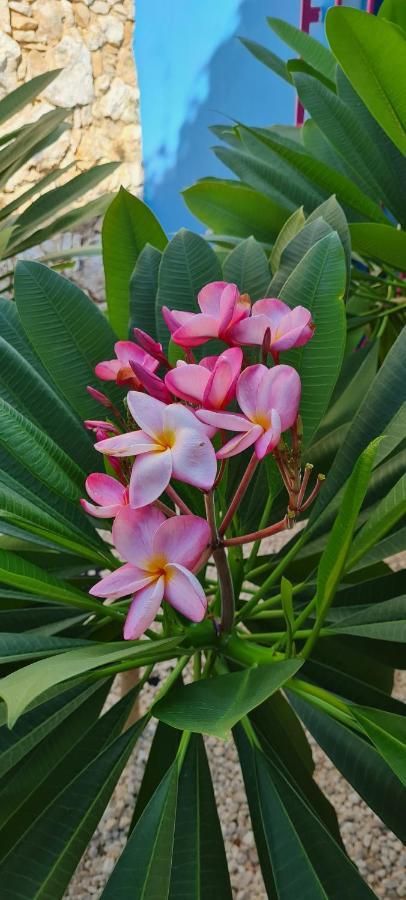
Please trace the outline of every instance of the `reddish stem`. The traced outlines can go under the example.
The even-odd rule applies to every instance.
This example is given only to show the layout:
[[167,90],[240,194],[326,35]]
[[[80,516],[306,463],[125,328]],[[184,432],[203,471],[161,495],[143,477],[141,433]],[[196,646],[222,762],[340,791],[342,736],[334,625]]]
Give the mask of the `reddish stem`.
[[193,515],[192,511],[177,493],[174,488],[169,484],[166,489],[167,495],[172,499],[175,504],[181,511],[183,513],[187,515]]
[[167,516],[167,517],[171,517],[176,516],[176,512],[160,500],[156,500],[154,504],[152,504]]
[[259,540],[290,528],[290,516],[286,515],[283,520],[268,527],[249,534],[244,535],[224,540],[222,543],[225,546],[234,546],[252,542]]
[[297,500],[298,509],[300,510],[303,502],[309,479],[313,470],[313,465],[309,463],[305,464],[305,469],[300,489]]
[[223,536],[245,494],[258,463],[258,459],[254,451],[245,472],[230,504],[229,508],[226,513],[219,528],[219,534]]
[[317,477],[317,481],[315,486],[313,490],[306,501],[302,506],[300,512],[303,512],[308,509],[310,505],[314,502],[318,494],[322,484],[326,477],[320,473]]

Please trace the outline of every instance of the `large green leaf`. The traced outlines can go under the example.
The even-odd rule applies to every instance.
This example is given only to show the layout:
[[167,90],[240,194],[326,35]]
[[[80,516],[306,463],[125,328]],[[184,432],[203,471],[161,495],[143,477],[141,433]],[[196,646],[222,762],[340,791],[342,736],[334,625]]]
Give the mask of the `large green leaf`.
[[129,287],[131,275],[139,254],[147,242],[159,250],[163,250],[167,242],[165,234],[154,214],[142,201],[121,187],[120,190],[109,207],[104,218],[102,232],[103,259],[106,283],[106,296],[110,323],[120,338],[127,339],[129,320]]
[[290,700],[317,742],[348,781],[374,811],[401,840],[406,839],[406,827],[404,819],[405,793],[398,780],[376,750],[359,735],[321,710],[309,705],[293,695]]
[[317,578],[317,608],[319,616],[323,616],[330,605],[335,593],[348,557],[357,520],[367,489],[377,448],[377,441],[373,441],[362,453],[347,484],[340,508],[319,563]]
[[323,238],[310,248],[287,279],[279,293],[280,298],[292,307],[296,306],[299,298],[302,305],[311,311],[316,327],[312,340],[305,346],[283,354],[283,362],[294,366],[300,374],[302,385],[301,413],[304,425],[304,441],[307,446],[316,431],[328,406],[329,401],[340,371],[345,346],[345,313],[343,299],[346,281],[346,271],[344,253],[339,237],[335,232]]
[[[101,384],[94,374],[94,366],[101,360],[112,358],[115,336],[106,320],[96,306],[80,289],[63,277],[40,263],[19,260],[15,275],[15,294],[18,311],[25,331],[44,365],[63,395],[80,417],[98,417],[101,407],[86,393],[86,385],[97,387]],[[107,385],[103,382],[103,390],[112,396],[118,396]]]
[[142,781],[137,796],[132,820],[130,828],[130,833],[138,821],[159,785],[174,761],[176,757],[182,735],[180,731],[169,726],[162,722],[158,722],[146,763],[144,768]]
[[130,339],[133,335],[131,330],[136,327],[146,332],[153,338],[157,337],[156,328],[155,307],[158,284],[158,275],[161,257],[161,252],[151,245],[147,243],[140,252],[133,272],[131,276],[129,288],[130,300]]
[[[14,242],[14,231],[10,241],[7,246],[7,253],[20,254],[26,249],[44,243],[49,240],[55,235],[68,230],[76,230],[80,224],[104,215],[107,207],[111,199],[112,194],[106,193],[68,211],[57,217],[43,227],[31,232],[29,231],[28,236],[24,237]],[[85,254],[85,250],[80,251],[80,248],[75,248],[74,255],[78,257]],[[70,255],[61,253],[59,257],[65,258]],[[55,257],[58,258],[57,252]]]
[[257,300],[264,296],[268,286],[270,275],[269,265],[264,251],[253,237],[249,237],[234,248],[226,258],[223,265],[223,272],[224,280],[237,284],[241,293],[248,293],[253,301]]
[[307,221],[307,225],[321,216],[329,226],[338,233],[344,249],[347,267],[347,273],[349,278],[351,266],[351,237],[349,227],[344,213],[335,195],[332,195],[309,215]]
[[359,722],[378,751],[402,783],[406,787],[406,718],[386,711],[374,709],[367,707],[352,707],[351,711]]
[[[233,171],[241,180],[249,185],[258,192],[262,192],[280,205],[285,206],[288,212],[293,212],[298,206],[303,205],[306,211],[310,211],[325,198],[318,192],[311,191],[305,193],[302,182],[299,186],[292,176],[292,170],[288,171],[286,167],[271,165],[271,158],[272,151],[268,150],[268,158],[267,162],[242,149],[219,146],[212,148],[218,159]],[[273,162],[277,162],[278,158],[275,153]]]
[[383,500],[374,508],[367,521],[356,535],[352,545],[347,564],[349,570],[376,543],[381,540],[383,536],[393,529],[397,522],[405,516],[406,512],[406,475],[403,475]]
[[64,653],[53,658],[36,662],[7,676],[0,681],[0,694],[6,702],[8,711],[8,720],[11,727],[24,710],[39,696],[43,694],[52,686],[106,664],[116,662],[122,659],[131,659],[136,663],[139,659],[139,665],[145,665],[160,658],[171,658],[178,639],[174,637],[155,641],[115,642],[97,644]]
[[309,517],[311,526],[336,495],[349,476],[360,453],[374,438],[384,433],[386,428],[402,406],[406,399],[406,381],[404,377],[404,362],[406,351],[406,329],[399,336],[386,357],[384,362],[369,389],[351,425],[351,441],[345,441],[338,451],[326,482]]
[[171,872],[178,786],[178,769],[176,761],[167,772],[141,816],[135,827],[120,859],[102,894],[103,900],[132,900],[135,896],[141,900],[156,900],[168,897]]
[[81,646],[88,646],[89,642],[83,639],[43,635],[34,631],[35,632],[24,632],[20,634],[2,632],[0,635],[0,664],[18,663],[26,660],[42,658],[61,652]]
[[41,142],[51,137],[51,142],[56,139],[57,134],[56,130],[57,126],[61,124],[66,117],[67,113],[66,109],[61,108],[52,110],[44,114],[34,123],[25,126],[18,131],[15,139],[9,142],[4,148],[0,150],[0,188],[6,182],[15,166],[19,167],[25,160],[26,156],[38,151]]
[[298,53],[301,58],[320,72],[331,81],[335,81],[335,75],[336,63],[333,55],[330,50],[314,38],[282,19],[272,17],[268,17],[267,21],[273,31],[294,50]]
[[154,715],[159,719],[174,727],[194,732],[212,734],[224,739],[232,727],[244,716],[277,690],[296,673],[302,664],[303,660],[287,660],[227,674],[210,679],[175,688],[154,706]]
[[272,273],[275,274],[279,267],[283,251],[298,233],[301,231],[305,224],[305,218],[302,207],[299,207],[286,221],[280,231],[273,246],[270,258],[270,262]]
[[257,59],[290,84],[291,84],[291,79],[284,60],[279,57],[266,47],[246,38],[240,38],[241,42],[248,51]]
[[188,747],[179,778],[175,833],[173,850],[171,878],[168,900],[210,900],[214,897],[224,900],[231,900],[232,895],[223,840],[204,743],[201,735],[191,735]]
[[3,124],[7,119],[12,117],[33,100],[60,74],[61,69],[55,69],[48,72],[45,72],[31,79],[3,97],[0,102],[0,124]]
[[[2,866],[4,882],[3,897],[37,898],[43,900],[62,896],[65,889],[95,828],[143,726],[143,720],[110,743],[79,771],[73,779],[33,823],[4,859]],[[23,858],[24,866],[20,865]]]
[[219,262],[213,250],[203,238],[182,228],[169,243],[163,253],[159,273],[156,307],[156,323],[158,336],[166,351],[169,340],[169,334],[161,313],[162,306],[185,311],[198,312],[197,294],[204,285],[213,281],[221,280],[221,270]]
[[308,221],[293,235],[290,238],[282,249],[276,272],[272,266],[274,273],[267,291],[267,296],[278,296],[287,279],[292,272],[308,251],[321,239],[332,232],[331,226],[319,215],[314,220]]
[[185,201],[191,212],[216,234],[233,235],[244,237],[254,236],[258,241],[269,243],[276,237],[287,218],[288,211],[269,197],[240,182],[210,178],[199,181],[182,192]]
[[378,12],[378,16],[387,19],[400,27],[406,32],[406,8],[402,0],[383,0],[383,2],[379,8]]
[[[405,53],[405,37],[402,31],[385,19],[374,17],[355,9],[333,9],[328,12],[326,23],[326,32],[332,50],[353,86],[377,121],[404,154],[406,150],[406,96],[404,71],[402,65]],[[381,53],[384,46],[386,53]]]
[[394,268],[404,270],[406,266],[406,233],[388,225],[383,225],[372,223],[351,223],[350,228],[351,236],[354,249],[361,255],[368,259],[381,260]]
[[328,626],[331,633],[352,635],[356,636],[402,643],[406,643],[406,595],[390,599],[381,603],[375,603],[360,609],[348,616],[348,607],[344,607],[344,610],[340,609],[340,613],[345,613],[338,618],[334,617],[332,626]]

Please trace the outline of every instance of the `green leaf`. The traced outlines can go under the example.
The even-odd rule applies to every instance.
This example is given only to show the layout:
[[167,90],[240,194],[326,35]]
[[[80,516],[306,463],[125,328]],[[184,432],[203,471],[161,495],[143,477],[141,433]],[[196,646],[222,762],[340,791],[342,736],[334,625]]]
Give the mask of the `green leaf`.
[[268,262],[264,251],[253,237],[249,237],[234,248],[226,258],[223,265],[223,272],[224,280],[236,284],[241,293],[248,293],[253,301],[259,299],[265,295],[269,282],[270,274]]
[[130,280],[129,290],[130,298],[130,322],[129,337],[133,338],[133,328],[138,327],[155,339],[157,339],[155,313],[155,306],[158,287],[158,274],[162,253],[150,244],[146,244],[140,253]]
[[388,225],[383,225],[371,223],[350,223],[350,231],[354,249],[362,256],[368,259],[372,259],[386,263],[396,269],[403,270],[405,266],[406,254],[406,233]]
[[317,429],[326,410],[341,368],[345,342],[345,313],[343,299],[345,288],[346,276],[344,252],[338,235],[334,232],[320,240],[310,248],[288,277],[279,293],[279,297],[291,307],[296,306],[299,296],[301,304],[311,311],[316,327],[314,335],[306,346],[284,354],[283,362],[294,366],[300,374],[302,385],[301,414],[304,425],[304,441],[307,446]]
[[289,660],[282,662],[262,665],[258,667],[215,677],[211,679],[176,688],[171,691],[154,706],[154,715],[159,719],[174,727],[188,731],[211,734],[225,739],[229,731],[244,715],[261,703],[297,672],[302,664],[303,660]]
[[240,182],[212,178],[199,181],[182,191],[183,198],[191,212],[215,233],[247,237],[254,236],[259,242],[271,243],[288,217],[288,210],[264,194]]
[[[28,190],[24,192],[4,206],[0,211],[0,221],[6,219],[11,213],[20,208],[34,196],[42,191],[50,184],[59,178],[72,168],[76,164],[72,162],[61,168],[58,167],[52,170],[33,184]],[[2,227],[2,236],[3,234],[3,225]]]
[[129,286],[132,273],[138,257],[145,244],[149,243],[158,250],[163,250],[167,242],[165,234],[154,214],[142,201],[121,187],[120,190],[109,207],[104,218],[102,232],[103,259],[106,283],[106,295],[109,319],[112,326],[120,338],[127,339],[130,314],[129,312]]
[[306,190],[303,183],[298,184],[292,173],[292,169],[279,165],[278,157],[268,148],[267,161],[241,149],[218,146],[213,148],[215,155],[223,163],[243,181],[257,191],[263,193],[277,203],[285,207],[288,213],[294,211],[298,206],[303,205],[306,211],[310,211],[324,198],[320,191]]
[[328,539],[326,547],[321,556],[317,576],[317,604],[318,616],[322,617],[330,605],[335,593],[348,557],[357,520],[368,486],[379,439],[370,444],[362,453],[347,484],[339,511]]
[[[42,898],[61,897],[92,835],[117,781],[127,761],[144,723],[140,722],[110,743],[83,768],[32,824],[5,858],[2,864],[5,897]],[[24,858],[24,867],[20,865]]]
[[403,0],[384,0],[378,11],[378,17],[386,19],[390,21],[401,28],[406,32],[406,9]]
[[321,217],[317,216],[316,218],[306,222],[302,228],[293,235],[282,250],[278,268],[274,274],[267,291],[267,296],[278,296],[287,279],[308,251],[319,241],[332,232],[331,226]]
[[298,59],[294,58],[287,61],[286,66],[290,75],[299,72],[307,74],[321,82],[326,88],[335,93],[336,91],[336,83],[330,79],[325,77],[322,73],[306,62],[302,59]]
[[270,260],[271,269],[273,274],[278,270],[283,252],[292,239],[300,232],[305,224],[305,218],[302,207],[299,207],[287,220],[280,231],[272,249]]
[[292,82],[284,60],[279,57],[266,47],[246,38],[239,38],[244,47],[257,59],[273,71],[291,85]]
[[[10,241],[7,247],[7,254],[14,254],[21,253],[26,249],[43,243],[49,240],[55,235],[67,230],[73,230],[77,228],[79,224],[85,223],[91,220],[103,215],[111,199],[112,194],[105,194],[84,204],[66,212],[38,230],[29,233],[27,237],[23,236],[20,240]],[[62,250],[56,257],[58,259],[69,259],[69,250],[65,254]],[[77,247],[73,255],[78,258],[82,255],[84,255],[84,251]]]
[[138,821],[157,788],[171,766],[176,757],[182,735],[182,732],[168,726],[162,722],[158,722],[143,774],[143,778],[137,796],[132,820],[130,828],[130,833]]
[[102,894],[103,900],[128,900],[136,897],[140,900],[155,900],[155,898],[168,897],[171,871],[179,773],[175,762],[168,771],[136,824],[122,855]]
[[6,664],[49,656],[80,646],[89,646],[89,641],[81,639],[62,637],[57,637],[28,632],[20,634],[2,632],[0,635],[0,664]]
[[232,900],[232,895],[224,846],[208,762],[202,737],[192,734],[180,774],[178,789],[178,798],[170,885],[168,900],[210,900],[214,897],[224,900]]
[[346,567],[350,569],[360,559],[385,535],[392,530],[399,520],[403,518],[406,513],[406,475],[403,475],[383,500],[374,508],[367,521],[354,538]]
[[405,787],[406,785],[406,718],[386,711],[364,707],[358,707],[352,706],[351,712],[362,726],[373,744]]
[[0,189],[14,170],[22,165],[24,161],[39,150],[43,142],[50,138],[51,144],[58,137],[57,126],[61,124],[67,115],[67,110],[62,108],[52,110],[43,115],[33,123],[25,126],[18,131],[15,139],[9,142],[0,152]]
[[6,95],[0,102],[0,124],[3,124],[7,119],[12,117],[33,100],[61,73],[62,69],[56,69],[43,73],[31,79]]
[[347,275],[349,280],[351,265],[351,236],[347,220],[343,211],[335,196],[336,195],[332,195],[309,215],[307,221],[307,225],[320,217],[334,230],[338,233],[344,249],[347,267]]
[[[404,376],[404,362],[406,351],[406,330],[399,336],[389,352],[370,387],[351,425],[351,441],[344,441],[335,458],[327,480],[309,516],[309,523],[312,527],[316,520],[337,494],[349,476],[359,455],[374,438],[384,433],[386,428],[406,400],[406,382]],[[382,441],[382,447],[386,441]]]
[[406,838],[406,828],[404,818],[405,793],[390,769],[375,749],[358,734],[320,710],[293,695],[289,698],[306,726],[320,746],[329,757],[335,766],[369,806],[403,842]]
[[[355,89],[371,113],[385,131],[402,152],[406,153],[406,101],[405,82],[402,62],[405,52],[405,37],[399,29],[388,21],[354,9],[333,9],[328,12],[326,20],[326,31],[329,42],[335,56]],[[385,54],[381,53],[385,46]]]
[[334,82],[335,76],[336,63],[333,55],[330,50],[314,38],[282,19],[272,17],[268,17],[267,21],[272,30],[295,51],[296,51],[303,60],[323,74],[325,77]]
[[[115,336],[104,317],[93,302],[78,288],[68,280],[39,263],[19,260],[15,275],[15,295],[18,310],[24,329],[45,367],[68,402],[81,418],[92,418],[100,414],[100,406],[86,393],[86,384],[99,388],[100,383],[94,374],[94,367],[99,361],[113,357]],[[117,391],[112,392],[107,383],[103,383],[103,390],[110,396],[117,397]]]
[[[155,661],[161,658],[171,658],[173,649],[178,641],[178,637],[152,641],[120,642],[100,643],[64,653],[51,659],[41,660],[16,671],[0,680],[0,694],[7,704],[9,724],[11,728],[18,718],[35,698],[42,695],[52,686],[101,666],[121,660],[130,658],[135,662],[140,661],[139,665],[145,665],[150,661]],[[0,570],[0,578],[4,579]]]
[[406,595],[390,599],[381,603],[377,602],[353,612],[348,616],[348,608],[344,607],[344,616],[340,616],[339,620],[335,619],[329,629],[332,634],[345,634],[398,643],[406,643]]
[[221,280],[221,270],[219,262],[213,250],[203,238],[182,228],[168,244],[163,253],[159,273],[156,307],[156,320],[158,337],[166,351],[168,346],[169,334],[161,314],[162,305],[172,309],[194,312],[198,311],[197,300],[197,294],[204,285],[213,281]]

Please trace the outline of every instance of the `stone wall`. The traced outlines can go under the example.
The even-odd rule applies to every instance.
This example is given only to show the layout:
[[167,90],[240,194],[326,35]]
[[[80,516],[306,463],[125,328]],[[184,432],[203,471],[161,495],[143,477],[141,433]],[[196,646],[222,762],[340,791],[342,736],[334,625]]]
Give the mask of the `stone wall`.
[[[121,164],[112,176],[86,195],[86,201],[108,190],[115,190],[122,184],[134,193],[141,192],[142,174],[138,92],[132,47],[134,20],[134,0],[0,0],[0,98],[30,78],[53,68],[64,68],[62,72],[32,105],[30,112],[26,109],[12,120],[11,127],[16,127],[56,107],[67,107],[70,111],[71,130],[67,131],[50,147],[45,150],[9,180],[0,198],[0,206],[11,200],[54,167],[72,163],[67,179],[97,163],[120,160]],[[64,235],[55,245],[65,247],[94,238],[97,228],[96,224],[79,236]],[[80,270],[95,270],[95,263],[80,264]]]

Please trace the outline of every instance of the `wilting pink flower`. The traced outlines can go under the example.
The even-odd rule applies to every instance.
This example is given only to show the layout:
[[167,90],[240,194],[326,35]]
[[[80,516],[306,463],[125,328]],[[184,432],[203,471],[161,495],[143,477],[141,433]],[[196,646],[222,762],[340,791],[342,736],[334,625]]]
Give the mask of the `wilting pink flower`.
[[163,351],[162,344],[154,340],[149,334],[138,328],[134,328],[133,330],[135,338],[140,347],[158,361],[168,367],[168,361]]
[[236,393],[239,405],[244,415],[206,410],[197,410],[195,414],[200,421],[217,428],[240,432],[217,452],[218,459],[234,456],[254,444],[257,457],[261,459],[276,447],[280,439],[281,433],[292,426],[297,418],[301,392],[301,385],[299,376],[295,369],[286,365],[279,365],[269,369],[260,363],[246,368],[239,377]]
[[163,316],[175,343],[185,347],[194,347],[202,344],[211,338],[219,338],[229,344],[235,343],[231,336],[232,327],[241,320],[249,316],[250,308],[250,301],[248,295],[240,295],[236,285],[225,282],[213,282],[204,286],[198,295],[198,302],[201,312],[197,314],[174,310],[170,310],[166,307],[161,308]]
[[180,360],[176,367],[166,374],[165,379],[166,386],[174,395],[187,402],[197,404],[206,408],[216,410],[222,409],[234,398],[237,379],[240,374],[243,357],[241,349],[236,347],[225,350],[221,355],[206,357],[198,364],[187,364]]
[[79,501],[86,512],[91,515],[100,518],[112,518],[116,516],[120,510],[128,504],[128,489],[113,477],[102,473],[94,473],[87,477],[85,485],[87,492],[91,499],[95,501],[96,506],[83,499]]
[[262,345],[266,330],[270,328],[270,341],[269,345],[271,352],[276,353],[306,344],[313,337],[314,328],[310,311],[300,305],[292,309],[279,299],[266,298],[259,300],[253,304],[251,316],[235,324],[232,329],[232,338],[238,343],[249,345]]
[[99,441],[104,439],[110,436],[120,433],[118,428],[113,424],[107,421],[99,420],[85,420],[84,423],[86,429],[95,432],[96,440]]
[[207,491],[212,487],[216,473],[216,462],[215,453],[202,425],[196,419],[193,412],[180,404],[166,404],[145,394],[130,391],[127,398],[128,406],[133,417],[142,430],[127,433],[102,441],[95,445],[97,450],[107,454],[119,457],[135,456],[129,488],[130,505],[135,508],[140,508],[155,501],[167,487],[172,477]]
[[173,399],[168,389],[165,384],[164,380],[155,374],[149,371],[142,366],[134,362],[131,362],[131,367],[140,384],[143,386],[147,393],[166,404],[171,403]]
[[193,515],[178,516],[166,519],[158,509],[149,506],[140,510],[128,508],[121,511],[114,523],[112,533],[115,546],[127,563],[104,578],[90,590],[91,594],[100,597],[116,599],[131,594],[135,595],[131,604],[124,627],[124,639],[135,639],[141,636],[153,621],[163,598],[179,612],[194,622],[200,622],[204,617],[207,606],[207,599],[200,583],[192,572],[210,541],[210,530],[207,522],[201,518]]
[[132,360],[141,365],[150,372],[154,372],[158,366],[158,361],[151,356],[134,343],[130,341],[117,341],[114,346],[117,358],[113,360],[100,362],[95,368],[95,375],[102,380],[113,381],[122,385],[129,384],[135,389],[139,389],[140,384],[130,364]]
[[113,405],[112,402],[105,394],[89,385],[85,388],[91,397],[102,405],[107,408],[112,408]]

